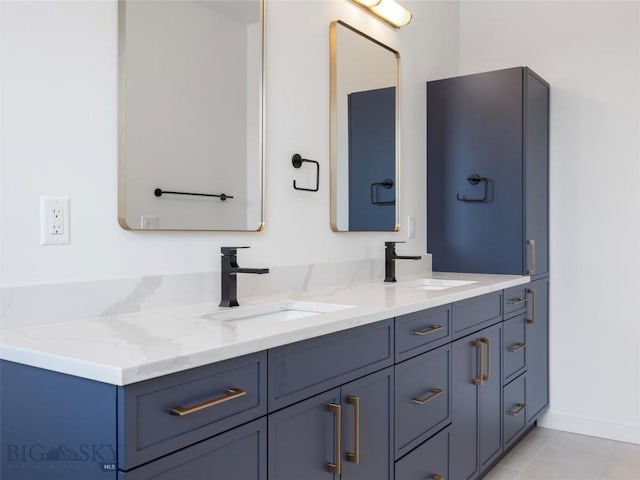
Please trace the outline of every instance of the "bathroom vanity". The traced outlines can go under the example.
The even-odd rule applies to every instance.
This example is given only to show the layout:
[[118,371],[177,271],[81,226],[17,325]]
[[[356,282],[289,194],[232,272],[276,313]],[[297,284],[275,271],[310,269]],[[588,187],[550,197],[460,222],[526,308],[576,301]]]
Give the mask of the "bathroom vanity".
[[[547,373],[548,324],[546,280],[531,282],[524,276],[437,274],[389,286],[381,283],[354,285],[292,300],[228,309],[201,305],[94,320],[18,329],[3,333],[1,375],[3,479],[50,479],[188,479],[215,478],[239,480],[338,479],[465,479],[478,477],[526,433],[548,402]],[[448,462],[455,449],[459,461]]]

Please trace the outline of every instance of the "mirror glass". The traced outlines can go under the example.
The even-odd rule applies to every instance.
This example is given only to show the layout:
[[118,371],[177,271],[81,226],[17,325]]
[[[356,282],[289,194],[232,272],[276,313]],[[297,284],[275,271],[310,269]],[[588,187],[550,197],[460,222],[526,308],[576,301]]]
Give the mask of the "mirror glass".
[[125,229],[175,230],[261,230],[263,223],[263,6],[261,1],[183,0],[179,1],[119,0],[119,222]]
[[398,212],[399,146],[398,115],[399,53],[365,34],[340,21],[331,23],[331,226],[334,231],[399,231]]

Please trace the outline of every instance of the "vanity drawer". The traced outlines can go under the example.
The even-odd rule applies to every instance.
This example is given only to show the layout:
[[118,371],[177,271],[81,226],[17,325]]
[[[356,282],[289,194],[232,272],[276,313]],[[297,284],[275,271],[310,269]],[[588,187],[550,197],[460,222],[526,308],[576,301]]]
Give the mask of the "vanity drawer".
[[395,464],[395,480],[426,480],[437,479],[446,480],[450,478],[449,473],[449,461],[450,435],[448,427],[436,435]]
[[460,338],[502,319],[502,292],[497,292],[480,296],[457,302],[452,305],[453,339]]
[[504,337],[503,366],[503,384],[507,383],[512,379],[519,375],[524,369],[526,365],[525,348],[526,350],[526,314],[522,314],[503,322]]
[[449,304],[445,306],[431,309],[396,317],[395,324],[396,354],[396,362],[401,361],[425,352],[444,344],[450,342],[451,327],[451,308]]
[[393,320],[389,319],[366,326],[356,328],[303,341],[269,350],[268,355],[269,368],[268,377],[268,410],[272,412],[293,403],[312,396],[393,364],[394,335]]
[[451,401],[451,345],[447,345],[396,365],[395,372],[395,442],[396,459],[405,454],[425,440],[439,429],[445,426],[450,422]]
[[505,413],[503,426],[504,430],[504,438],[505,448],[518,435],[525,426],[526,412],[526,401],[525,397],[526,381],[526,374],[523,374],[504,387],[503,393],[504,397],[504,409]]
[[[118,448],[118,465],[121,470],[127,470],[200,441],[266,414],[266,351],[253,354],[118,388],[118,441],[124,448]],[[185,408],[182,416],[176,415],[175,407]],[[203,406],[198,410],[192,407]]]
[[526,312],[528,299],[527,294],[528,284],[526,284],[506,289],[504,291],[504,317],[507,318],[521,312]]
[[266,418],[265,417],[220,435],[127,472],[119,472],[118,480],[173,480],[177,479],[194,480],[208,480],[214,478],[240,480],[266,480],[267,460],[266,456],[267,448],[267,433]]

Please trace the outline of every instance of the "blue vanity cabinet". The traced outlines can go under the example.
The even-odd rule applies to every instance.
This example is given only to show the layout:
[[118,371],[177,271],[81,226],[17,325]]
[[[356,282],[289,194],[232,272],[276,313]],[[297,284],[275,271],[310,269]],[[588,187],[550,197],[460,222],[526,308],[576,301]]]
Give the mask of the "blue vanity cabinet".
[[542,278],[528,284],[529,304],[526,325],[526,340],[527,346],[525,355],[527,372],[526,393],[526,413],[527,423],[531,423],[549,404],[549,303],[549,278]]
[[491,464],[502,452],[502,387],[501,368],[502,324],[498,324],[453,342],[452,409],[451,440],[451,478],[455,480],[464,480],[475,478],[483,469]]
[[393,463],[393,367],[377,372],[285,408],[268,416],[269,444],[268,480],[315,480],[338,479],[349,480],[392,479]]
[[433,258],[433,270],[438,271],[538,275],[548,274],[548,149],[549,85],[526,66],[427,82],[427,247]]

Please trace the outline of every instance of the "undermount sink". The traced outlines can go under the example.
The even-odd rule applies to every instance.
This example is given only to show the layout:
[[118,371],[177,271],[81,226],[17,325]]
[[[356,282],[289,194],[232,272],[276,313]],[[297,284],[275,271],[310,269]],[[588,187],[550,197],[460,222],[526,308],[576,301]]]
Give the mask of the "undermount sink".
[[201,318],[227,323],[240,322],[256,322],[262,324],[266,323],[285,322],[302,319],[342,310],[353,307],[353,305],[334,304],[313,302],[293,301],[285,301],[276,303],[252,306],[234,308],[201,316]]
[[477,283],[477,281],[457,280],[434,279],[426,278],[402,283],[398,283],[392,286],[436,291],[465,286]]

